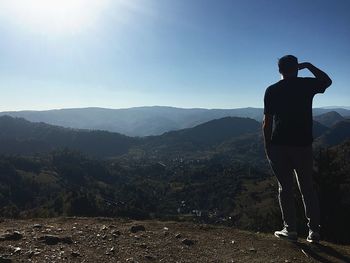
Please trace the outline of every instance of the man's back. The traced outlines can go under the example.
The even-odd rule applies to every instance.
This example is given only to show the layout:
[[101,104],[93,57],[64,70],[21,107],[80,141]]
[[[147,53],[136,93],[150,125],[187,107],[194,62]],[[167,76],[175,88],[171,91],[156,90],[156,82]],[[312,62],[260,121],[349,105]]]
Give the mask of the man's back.
[[272,135],[272,144],[277,145],[302,146],[307,146],[311,144],[313,140],[312,133],[312,100],[315,94],[324,92],[324,85],[314,78],[300,78],[296,77],[292,78],[284,79],[270,86],[266,91],[264,100],[265,102],[265,114],[270,114],[274,116],[274,122],[275,124]]

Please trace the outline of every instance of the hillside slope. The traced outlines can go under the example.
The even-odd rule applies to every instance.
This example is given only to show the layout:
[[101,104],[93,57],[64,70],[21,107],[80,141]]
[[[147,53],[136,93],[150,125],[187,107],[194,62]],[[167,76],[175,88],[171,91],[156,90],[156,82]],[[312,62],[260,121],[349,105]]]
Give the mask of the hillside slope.
[[152,149],[158,151],[164,151],[168,154],[173,151],[193,151],[202,150],[220,143],[224,142],[224,141],[244,135],[259,132],[260,126],[261,126],[257,121],[248,118],[230,117],[224,117],[226,118],[217,119],[198,125],[192,128],[189,128],[176,131],[167,132],[160,136],[145,137],[145,144],[148,149]]
[[328,146],[333,146],[341,143],[346,140],[350,138],[350,120],[344,120],[335,124],[332,128],[327,131],[321,136],[317,138],[316,143]]
[[350,247],[323,242],[319,245],[310,245],[300,238],[299,243],[295,244],[276,239],[272,234],[253,233],[222,226],[212,226],[200,224],[173,222],[147,221],[136,221],[100,218],[57,218],[55,219],[36,219],[24,221],[8,220],[1,222],[0,229],[3,234],[0,237],[0,262],[7,262],[98,262],[175,262],[201,263],[210,262],[332,262],[350,262]]
[[337,112],[336,111],[332,111],[314,117],[314,121],[315,120],[324,125],[328,127],[331,127],[337,123],[344,120],[345,118]]
[[45,153],[57,149],[69,148],[75,150],[77,150],[96,157],[102,157],[119,155],[127,152],[130,147],[138,141],[138,139],[115,133],[104,131],[81,130],[65,128],[44,123],[36,123],[30,122],[22,118],[15,118],[7,116],[0,116],[0,154],[26,154]]

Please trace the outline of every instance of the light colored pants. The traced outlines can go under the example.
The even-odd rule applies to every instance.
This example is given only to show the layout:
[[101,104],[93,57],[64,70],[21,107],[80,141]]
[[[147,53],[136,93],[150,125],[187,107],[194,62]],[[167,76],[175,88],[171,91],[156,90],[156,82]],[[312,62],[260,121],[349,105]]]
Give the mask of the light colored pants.
[[296,216],[294,194],[294,179],[295,177],[302,197],[306,217],[308,220],[308,228],[317,232],[319,231],[320,220],[319,203],[313,184],[312,176],[313,172],[313,167],[312,146],[303,147],[289,146],[271,146],[267,154],[272,169],[278,181],[279,187],[279,202],[282,214],[282,217],[284,224],[288,231],[296,231]]

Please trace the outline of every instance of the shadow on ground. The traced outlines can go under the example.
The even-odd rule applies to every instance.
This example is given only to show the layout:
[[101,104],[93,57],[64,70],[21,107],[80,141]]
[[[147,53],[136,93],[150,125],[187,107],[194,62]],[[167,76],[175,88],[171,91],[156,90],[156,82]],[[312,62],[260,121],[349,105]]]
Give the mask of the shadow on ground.
[[311,244],[297,243],[297,245],[305,255],[306,256],[313,259],[323,263],[330,263],[339,262],[350,263],[350,256],[343,253],[334,249],[334,248],[320,244]]

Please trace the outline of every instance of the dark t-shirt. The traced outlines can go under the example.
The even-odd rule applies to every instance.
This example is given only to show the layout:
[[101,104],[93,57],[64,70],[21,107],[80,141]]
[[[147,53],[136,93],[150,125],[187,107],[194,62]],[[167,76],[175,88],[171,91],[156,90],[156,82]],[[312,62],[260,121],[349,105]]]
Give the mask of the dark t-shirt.
[[315,78],[302,78],[296,77],[292,78],[284,79],[268,87],[266,90],[264,98],[264,113],[273,115],[274,119],[274,125],[272,135],[272,144],[275,145],[302,146],[307,146],[311,145],[313,140],[312,131],[313,118],[312,117],[312,101],[315,94],[325,92],[325,85],[319,80]]

